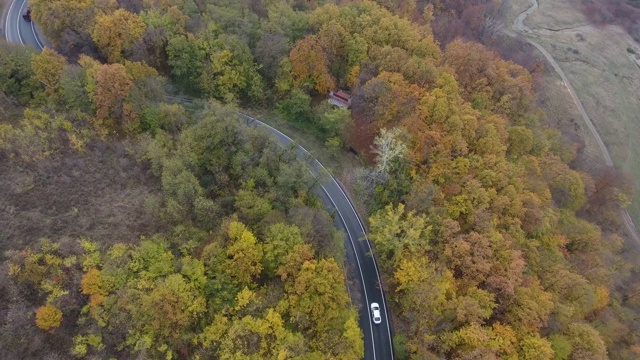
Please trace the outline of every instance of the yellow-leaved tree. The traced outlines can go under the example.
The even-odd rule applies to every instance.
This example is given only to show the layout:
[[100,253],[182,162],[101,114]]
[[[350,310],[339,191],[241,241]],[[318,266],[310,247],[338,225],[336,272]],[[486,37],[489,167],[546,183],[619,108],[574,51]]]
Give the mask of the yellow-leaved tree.
[[67,65],[67,62],[65,58],[54,50],[47,47],[45,47],[41,53],[33,56],[31,64],[37,79],[46,86],[45,92],[50,95],[53,95],[58,93],[60,79],[62,78],[63,71]]
[[119,9],[110,14],[104,14],[96,16],[95,21],[95,25],[91,34],[92,38],[102,53],[109,62],[118,62],[123,60],[123,52],[130,48],[141,40],[146,29],[146,25],[140,16],[123,9]]
[[41,307],[36,310],[36,318],[35,322],[38,327],[43,330],[52,332],[55,328],[59,327],[62,321],[63,315],[61,311],[58,308],[51,304],[46,305]]

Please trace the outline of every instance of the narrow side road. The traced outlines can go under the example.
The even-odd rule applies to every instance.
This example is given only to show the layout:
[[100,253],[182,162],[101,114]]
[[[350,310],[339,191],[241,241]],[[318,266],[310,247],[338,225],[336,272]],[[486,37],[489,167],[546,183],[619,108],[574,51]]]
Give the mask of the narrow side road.
[[[607,147],[598,133],[596,128],[585,110],[583,105],[576,92],[561,68],[550,53],[542,46],[525,35],[521,37],[535,47],[541,52],[552,66],[556,72],[561,78],[588,128],[594,137],[604,157],[606,165],[613,166],[614,164]],[[532,29],[529,28],[524,24],[525,18],[538,9],[538,0],[532,0],[531,6],[517,16],[512,26],[513,31],[505,30],[508,35],[515,37],[520,33],[533,33]],[[632,219],[626,209],[621,209],[620,213],[629,234],[634,240],[639,247],[640,245],[640,239]]]

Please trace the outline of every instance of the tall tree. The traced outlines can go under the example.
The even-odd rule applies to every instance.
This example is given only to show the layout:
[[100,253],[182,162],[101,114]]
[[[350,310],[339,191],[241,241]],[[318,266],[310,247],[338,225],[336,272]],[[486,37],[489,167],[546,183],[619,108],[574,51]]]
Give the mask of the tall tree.
[[123,9],[118,9],[112,13],[97,15],[95,19],[95,24],[91,33],[92,38],[99,48],[102,54],[106,57],[109,62],[119,62],[123,60],[123,52],[129,50],[142,39],[146,26],[140,16]]
[[191,93],[197,94],[201,88],[198,81],[203,71],[203,64],[202,60],[205,55],[205,51],[201,49],[195,37],[188,33],[186,36],[177,36],[170,39],[166,47],[168,58],[168,62],[171,68],[171,75],[176,82]]
[[326,45],[323,39],[314,35],[310,35],[296,43],[291,51],[289,56],[292,67],[292,77],[295,85],[307,85],[319,93],[324,94],[335,88],[335,81],[329,73],[327,53],[325,49]]
[[95,76],[95,81],[94,102],[96,110],[96,118],[99,129],[106,132],[117,132],[126,130],[126,124],[122,124],[124,101],[133,85],[132,77],[126,71],[125,67],[121,64],[101,65]]

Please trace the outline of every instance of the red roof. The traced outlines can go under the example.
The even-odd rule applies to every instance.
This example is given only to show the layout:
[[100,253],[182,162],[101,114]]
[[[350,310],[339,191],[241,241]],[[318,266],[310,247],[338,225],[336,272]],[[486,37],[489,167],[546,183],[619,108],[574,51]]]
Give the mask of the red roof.
[[350,100],[351,96],[351,95],[347,93],[342,90],[338,90],[338,91],[333,93],[334,96],[348,102]]
[[328,95],[328,101],[332,104],[341,107],[349,107],[350,105],[350,101],[351,95],[344,91],[340,90],[336,91],[331,91]]

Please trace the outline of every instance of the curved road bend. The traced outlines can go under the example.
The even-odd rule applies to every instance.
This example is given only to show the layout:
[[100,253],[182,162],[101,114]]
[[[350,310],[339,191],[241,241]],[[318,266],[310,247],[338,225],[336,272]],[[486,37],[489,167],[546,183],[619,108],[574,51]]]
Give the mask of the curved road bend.
[[[335,219],[335,225],[345,233],[346,239],[347,259],[357,273],[355,277],[359,280],[360,290],[364,303],[356,304],[359,308],[359,324],[364,333],[365,359],[370,360],[394,360],[393,350],[392,335],[386,302],[382,287],[378,268],[362,222],[345,192],[328,170],[305,149],[297,144],[290,138],[276,129],[244,114],[237,114],[247,124],[261,127],[276,137],[277,141],[284,146],[295,146],[299,159],[307,163],[310,171],[317,179],[322,191],[316,192],[330,212],[334,212],[338,215]],[[11,3],[5,23],[5,36],[7,41],[33,46],[38,52],[45,46],[38,36],[34,24],[25,22],[21,17],[26,11],[26,0],[15,0]],[[383,320],[381,324],[373,324],[369,307],[371,302],[378,302],[381,306],[381,313]]]
[[41,51],[45,45],[42,40],[38,37],[34,22],[26,22],[21,16],[27,12],[27,0],[13,0],[8,9],[6,19],[4,19],[4,25],[5,37],[7,41],[32,46],[37,51]]
[[[339,229],[343,230],[346,236],[347,259],[356,271],[355,277],[360,280],[360,290],[364,303],[356,304],[359,308],[359,323],[364,335],[365,359],[370,360],[394,360],[393,353],[392,333],[390,325],[386,301],[381,284],[379,272],[370,243],[363,225],[355,209],[344,190],[326,168],[305,149],[286,135],[274,128],[258,120],[238,112],[239,117],[245,124],[262,128],[276,137],[277,141],[283,146],[295,146],[298,158],[307,164],[311,173],[317,179],[322,191],[316,191],[330,212],[334,212],[338,215],[334,222]],[[369,306],[373,301],[381,305],[382,324],[373,324]]]
[[[606,165],[614,167],[614,163],[606,146],[599,134],[594,124],[588,115],[584,107],[575,90],[569,81],[564,72],[549,52],[539,44],[528,37],[523,35],[523,39],[538,49],[552,66],[556,72],[561,78],[588,128],[595,139],[603,155]],[[513,37],[517,37],[517,32],[524,33],[535,33],[524,24],[525,18],[538,9],[538,0],[532,0],[530,7],[518,15],[512,26],[513,31],[505,30],[505,33]],[[640,245],[640,239],[635,226],[631,217],[626,209],[620,209],[621,216],[629,234],[635,241],[637,245]]]

